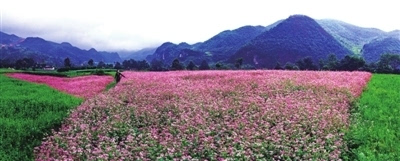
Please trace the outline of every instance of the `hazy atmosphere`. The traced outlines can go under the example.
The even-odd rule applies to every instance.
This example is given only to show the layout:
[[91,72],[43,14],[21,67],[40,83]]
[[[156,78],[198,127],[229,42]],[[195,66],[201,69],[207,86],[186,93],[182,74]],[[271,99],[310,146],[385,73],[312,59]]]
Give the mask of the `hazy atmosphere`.
[[175,43],[183,42],[194,43],[206,40],[224,30],[229,30],[248,25],[260,25],[265,26],[294,14],[304,14],[316,19],[335,19],[350,23],[358,26],[378,28],[385,31],[400,29],[400,21],[397,21],[397,16],[400,15],[396,1],[377,1],[373,0],[361,1],[347,1],[343,0],[329,1],[305,0],[301,1],[287,0],[268,2],[260,0],[235,1],[189,0],[174,0],[164,1],[160,0],[132,1],[117,0],[113,1],[83,1],[73,0],[55,1],[47,0],[25,1],[15,0],[11,1],[1,0],[1,31],[6,33],[13,34],[23,37],[39,37],[56,42],[69,42],[75,46],[86,49],[94,48],[109,51],[134,50],[157,46],[164,42],[169,41]]

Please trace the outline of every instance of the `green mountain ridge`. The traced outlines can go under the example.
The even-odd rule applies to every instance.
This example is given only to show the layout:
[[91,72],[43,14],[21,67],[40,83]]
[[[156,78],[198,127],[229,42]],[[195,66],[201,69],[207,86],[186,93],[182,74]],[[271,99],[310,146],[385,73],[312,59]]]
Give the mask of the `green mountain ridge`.
[[325,59],[328,55],[333,53],[340,59],[347,55],[351,54],[351,51],[344,47],[332,36],[327,32],[314,20],[308,16],[300,15],[295,15],[288,18],[270,30],[263,33],[254,39],[248,44],[244,46],[231,58],[231,62],[239,58],[244,58],[244,63],[253,65],[259,68],[274,68],[277,63],[284,64],[289,63],[287,62],[293,63],[305,57],[311,57],[316,64],[321,59]]
[[63,66],[63,60],[68,57],[74,65],[79,65],[83,64],[89,60],[92,59],[97,62],[102,61],[108,63],[113,63],[121,60],[117,53],[112,53],[100,51],[93,49],[87,50],[83,50],[76,47],[67,42],[64,42],[60,44],[53,42],[45,40],[39,37],[29,37],[25,39],[14,35],[10,35],[0,32],[1,36],[1,46],[0,59],[3,60],[14,61],[18,59],[27,58],[33,58],[36,62],[41,63],[45,63],[50,65],[59,66]]
[[[161,49],[166,47],[164,44],[159,47],[160,49],[145,58],[149,62],[154,59],[163,60],[165,64],[170,64],[175,58],[186,63],[190,61],[199,62],[204,59],[210,63],[224,62],[233,64],[236,59],[245,58],[245,63],[256,66],[255,61],[257,61],[257,66],[264,68],[271,68],[278,62],[283,65],[288,62],[295,63],[293,62],[304,57],[312,57],[315,64],[320,59],[325,59],[328,54],[335,54],[339,59],[346,55],[359,55],[364,57],[368,57],[369,52],[362,52],[364,46],[376,40],[381,40],[389,37],[400,38],[400,31],[385,32],[375,28],[365,28],[356,26],[342,21],[326,19],[320,20],[315,20],[303,15],[296,15],[288,17],[288,19],[280,20],[266,27],[260,26],[246,26],[233,30],[227,30],[222,32],[203,42],[185,47],[177,45],[173,46],[169,46],[169,50]],[[271,33],[266,35],[259,37],[266,32],[272,30],[291,18],[299,18],[305,17],[310,18],[306,22],[287,27],[285,30],[278,33],[271,37]],[[309,34],[294,34],[294,31],[304,32]],[[239,50],[249,52],[246,54],[238,53]],[[252,51],[257,53],[251,58]],[[301,26],[306,26],[309,25],[309,28],[301,28]],[[191,57],[185,57],[185,55],[191,55]]]
[[396,38],[391,37],[387,37],[389,38],[379,39],[373,40],[373,41],[369,43],[364,45],[361,52],[364,57],[364,58],[368,63],[377,62],[382,54],[399,54],[400,56],[400,40]]

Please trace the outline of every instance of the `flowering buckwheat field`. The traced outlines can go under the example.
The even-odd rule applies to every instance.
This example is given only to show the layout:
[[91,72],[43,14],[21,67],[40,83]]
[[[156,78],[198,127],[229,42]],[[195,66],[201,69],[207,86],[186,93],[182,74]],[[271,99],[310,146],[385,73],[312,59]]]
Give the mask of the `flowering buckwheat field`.
[[43,76],[27,74],[19,73],[12,73],[7,75],[18,79],[25,80],[31,82],[45,84],[49,85],[49,86],[59,90],[79,97],[88,98],[92,97],[103,90],[104,90],[107,85],[108,84],[113,81],[113,77],[101,76],[97,76],[93,75],[70,78],[65,78],[50,76]]
[[[343,140],[343,135],[349,124],[349,105],[353,99],[359,96],[372,74],[363,72],[323,72],[277,71],[197,71],[195,72],[123,72],[126,77],[113,89],[89,99],[75,109],[65,121],[59,131],[53,131],[35,150],[36,160],[153,160],[157,159],[172,160],[233,160],[238,159],[253,160],[265,158],[271,160],[306,160],[310,159],[323,160],[338,160],[342,150],[347,148]],[[12,76],[17,77],[18,73]]]

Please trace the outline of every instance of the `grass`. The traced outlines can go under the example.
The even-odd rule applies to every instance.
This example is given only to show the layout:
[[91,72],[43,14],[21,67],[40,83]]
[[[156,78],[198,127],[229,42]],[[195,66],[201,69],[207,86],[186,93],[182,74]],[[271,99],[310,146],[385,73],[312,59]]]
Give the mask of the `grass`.
[[[33,155],[34,147],[40,145],[42,139],[46,134],[51,132],[51,129],[56,129],[61,126],[62,121],[68,114],[69,110],[79,105],[83,100],[57,91],[45,85],[34,84],[10,78],[0,74],[0,130],[0,160],[34,160]],[[9,72],[2,69],[1,71]]]
[[[81,70],[72,70],[64,72],[50,71],[43,70],[29,71],[23,71],[23,73],[33,74],[38,75],[45,75],[61,77],[74,77],[90,75],[109,75],[114,76],[116,70],[114,69],[85,69]],[[0,71],[1,73],[1,69]]]
[[110,89],[115,87],[117,83],[115,82],[117,81],[114,81],[112,82],[106,86],[105,92],[106,91],[110,90]]
[[5,73],[18,72],[22,72],[20,70],[16,70],[4,68],[0,68],[0,74]]
[[352,160],[398,160],[400,157],[400,75],[394,75],[374,74],[366,89],[355,106],[352,123],[347,138],[349,145],[350,151],[347,159]]

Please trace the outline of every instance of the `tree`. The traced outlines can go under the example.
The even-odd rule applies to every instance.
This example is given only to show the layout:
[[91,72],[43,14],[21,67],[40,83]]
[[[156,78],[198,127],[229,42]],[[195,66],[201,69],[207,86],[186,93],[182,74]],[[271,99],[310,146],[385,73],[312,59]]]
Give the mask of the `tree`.
[[238,69],[240,69],[243,63],[243,58],[238,58],[237,60],[236,58],[235,67]]
[[379,61],[378,60],[377,67],[377,71],[381,73],[395,73],[393,72],[398,71],[398,67],[400,66],[400,55],[394,54],[382,54]]
[[15,64],[16,65],[16,69],[24,69],[24,70],[30,67],[33,67],[35,64],[34,60],[31,58],[25,58],[21,59],[18,59]]
[[100,61],[97,66],[99,68],[105,68],[106,66],[106,64],[102,61]]
[[299,68],[294,64],[290,62],[287,62],[284,67],[284,69],[289,70],[299,70]]
[[273,68],[276,70],[282,70],[283,68],[280,63],[281,62],[277,62],[276,66]]
[[9,59],[6,59],[2,60],[2,61],[1,65],[2,63],[2,67],[8,67],[6,68],[10,67],[14,67],[15,66],[15,62],[13,62]]
[[220,63],[216,63],[215,65],[216,69],[221,69],[223,65]]
[[186,68],[186,69],[190,70],[194,70],[198,67],[192,62],[194,61],[190,61]]
[[162,71],[164,70],[163,66],[163,62],[161,60],[153,59],[150,64],[151,67],[149,68],[153,71]]
[[105,68],[112,69],[114,66],[115,65],[111,63],[109,64],[105,64]]
[[90,59],[88,62],[88,64],[91,68],[94,64],[94,63],[93,59]]
[[150,69],[150,65],[149,64],[146,60],[141,60],[143,61],[138,61],[137,64],[137,69],[140,70],[149,70]]
[[178,59],[174,59],[171,66],[171,70],[183,70],[184,68],[183,64],[180,63]]
[[210,69],[209,65],[206,60],[203,60],[201,63],[200,67],[199,65],[199,70],[209,70]]
[[321,64],[320,67],[324,70],[328,70],[332,71],[333,70],[337,70],[339,65],[339,60],[338,60],[336,55],[334,54],[329,54],[328,57],[329,58],[325,61],[321,60],[320,63]]
[[338,69],[341,70],[348,71],[361,70],[365,65],[366,64],[363,58],[358,56],[352,56],[346,55],[340,62],[338,66]]
[[68,57],[64,59],[64,67],[67,68],[71,68],[72,66],[70,59]]
[[316,70],[319,68],[316,65],[315,66],[311,57],[308,56],[304,58],[297,61],[296,60],[296,64],[300,70]]
[[116,62],[114,68],[117,69],[122,69],[121,63],[120,62]]
[[123,68],[126,69],[138,69],[138,62],[133,59],[128,59],[130,60],[124,60],[122,64]]
[[126,69],[131,69],[131,64],[129,60],[124,60],[122,63],[123,68]]

